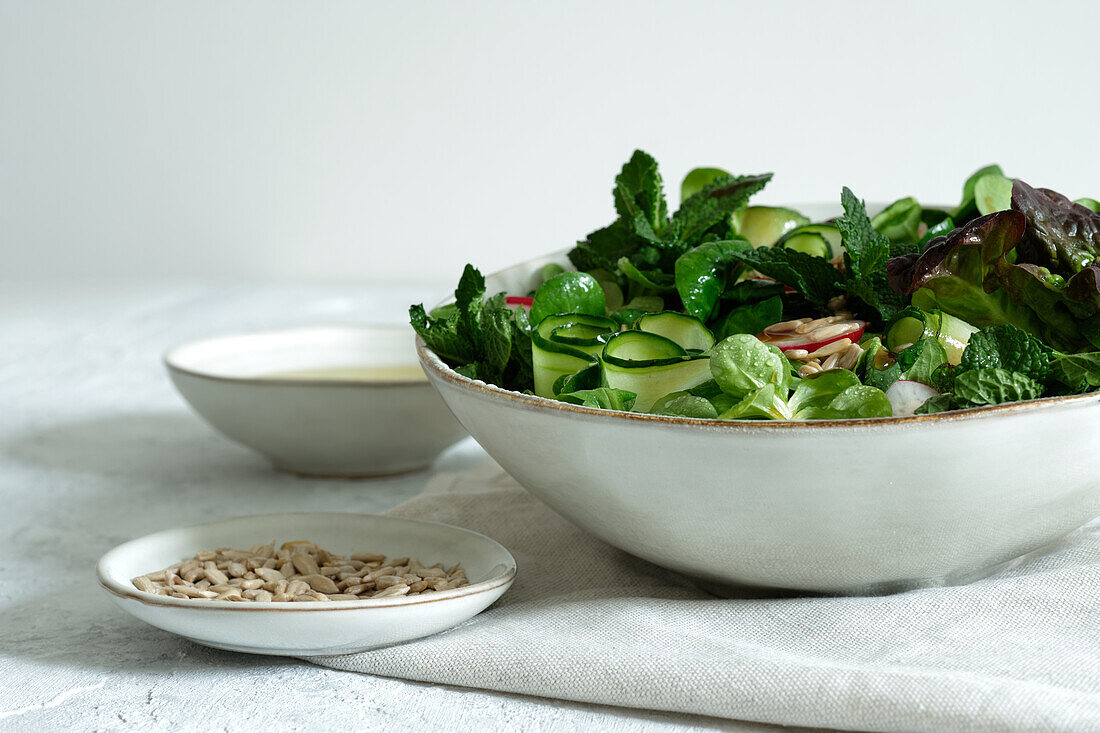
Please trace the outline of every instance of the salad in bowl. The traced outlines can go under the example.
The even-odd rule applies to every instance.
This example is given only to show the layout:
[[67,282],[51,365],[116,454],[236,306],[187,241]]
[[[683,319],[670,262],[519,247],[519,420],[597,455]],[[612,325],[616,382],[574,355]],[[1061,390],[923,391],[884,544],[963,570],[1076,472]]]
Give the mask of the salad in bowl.
[[486,277],[467,266],[452,301],[410,310],[424,372],[463,426],[510,475],[558,513],[615,547],[715,586],[735,584],[838,593],[890,592],[922,585],[965,583],[1058,539],[1100,514],[1100,454],[1093,448],[1100,405],[1100,277],[1097,205],[1009,179],[992,166],[969,178],[955,207],[927,207],[910,198],[870,209],[846,189],[839,206],[766,207],[749,202],[770,176],[732,176],[713,168],[694,171],[684,180],[680,210],[669,213],[653,158],[637,152],[618,175],[613,192],[618,217],[567,251],[536,258]]
[[486,295],[485,280],[468,265],[452,302],[428,313],[421,305],[410,308],[412,324],[426,345],[460,374],[510,390],[589,407],[696,419],[749,420],[862,419],[955,411],[1094,391],[1100,384],[1100,206],[1092,199],[1077,200],[1006,177],[997,165],[980,169],[965,182],[961,202],[953,208],[927,207],[908,196],[872,215],[847,187],[842,194],[843,216],[817,221],[792,208],[752,205],[749,199],[769,182],[771,174],[736,176],[714,168],[695,169],[682,181],[680,208],[670,214],[656,161],[638,150],[614,180],[615,222],[591,233],[567,254],[573,270],[552,262],[542,269],[534,290]]

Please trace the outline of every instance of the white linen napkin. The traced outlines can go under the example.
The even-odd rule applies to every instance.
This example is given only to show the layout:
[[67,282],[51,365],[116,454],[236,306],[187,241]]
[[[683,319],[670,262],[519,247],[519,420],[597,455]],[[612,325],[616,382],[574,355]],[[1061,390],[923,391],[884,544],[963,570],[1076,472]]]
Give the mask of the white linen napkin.
[[401,645],[345,656],[311,657],[309,661],[329,667],[384,676],[611,705],[698,714],[751,721],[852,730],[897,731],[1100,731],[1100,521],[1077,531],[1056,546],[1030,556],[995,575],[966,586],[924,589],[883,597],[800,597],[790,594],[746,591],[740,598],[719,599],[695,588],[688,580],[612,548],[563,520],[493,465],[463,473],[435,477],[424,494],[394,509],[392,514],[440,521],[480,531],[506,545],[518,560],[515,585],[493,607],[451,631]]

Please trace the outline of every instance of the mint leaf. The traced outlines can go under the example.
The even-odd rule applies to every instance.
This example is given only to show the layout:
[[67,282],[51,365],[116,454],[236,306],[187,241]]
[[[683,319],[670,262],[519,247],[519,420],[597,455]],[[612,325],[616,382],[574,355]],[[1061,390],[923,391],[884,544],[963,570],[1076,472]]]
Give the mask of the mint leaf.
[[844,217],[837,219],[836,225],[840,231],[845,250],[845,262],[847,271],[852,278],[860,279],[877,272],[885,272],[886,262],[889,258],[890,246],[887,238],[874,229],[863,202],[857,198],[849,188],[844,187],[842,193],[842,203],[845,213]]
[[656,241],[667,220],[667,205],[664,194],[663,185],[656,160],[642,150],[636,150],[630,160],[623,167],[620,173],[616,178],[613,192],[615,207],[623,222],[632,227],[636,233],[648,240]]
[[527,389],[532,385],[529,325],[518,325],[511,309],[506,307],[503,292],[484,300],[485,282],[480,272],[471,265],[467,265],[456,289],[454,308],[438,310],[439,316],[428,315],[422,305],[412,305],[409,311],[410,323],[428,347],[465,376],[517,390]]
[[968,407],[999,404],[1039,398],[1043,391],[1042,385],[1024,374],[997,368],[984,368],[960,373],[955,378],[954,393],[961,407]]
[[[877,231],[867,215],[864,203],[856,197],[850,189],[844,187],[841,199],[846,215],[836,221],[845,249],[846,290],[877,310],[884,321],[889,321],[908,304],[907,298],[895,292],[890,286],[887,274],[887,263],[891,256],[891,245],[887,237]],[[902,245],[895,248],[899,253],[909,250],[910,245]]]
[[675,289],[674,276],[657,269],[641,269],[637,267],[628,259],[624,257],[617,262],[617,266],[624,277],[656,292],[668,292]]
[[960,371],[995,368],[1021,373],[1040,383],[1046,383],[1051,377],[1051,362],[1057,353],[1037,338],[1009,323],[984,328],[971,335],[958,367]]
[[479,372],[483,381],[496,383],[502,381],[504,370],[510,359],[512,348],[512,313],[509,309],[502,307],[486,311],[481,321],[481,350],[483,355],[480,363]]
[[786,248],[764,248],[754,249],[747,243],[730,252],[733,259],[797,291],[814,305],[824,308],[830,299],[841,292],[841,273],[824,259]]
[[673,216],[672,225],[675,236],[682,242],[693,244],[709,229],[746,204],[750,197],[765,187],[772,177],[771,173],[756,175],[736,176],[728,175],[720,176],[683,202],[680,208]]
[[465,363],[476,359],[475,345],[469,337],[461,332],[458,311],[452,311],[446,318],[430,318],[422,305],[414,305],[409,308],[410,322],[414,329],[423,339],[428,347],[445,360],[449,362]]
[[512,385],[514,389],[527,389],[529,385],[533,385],[533,355],[531,341],[531,334],[532,326],[529,321],[528,313],[525,308],[518,308],[514,311],[511,323],[511,349],[507,364],[504,369],[503,384]]
[[570,260],[577,269],[583,271],[602,269],[613,272],[617,261],[622,257],[632,255],[644,241],[638,237],[631,228],[619,220],[608,226],[590,233],[584,241],[578,243],[568,254]]

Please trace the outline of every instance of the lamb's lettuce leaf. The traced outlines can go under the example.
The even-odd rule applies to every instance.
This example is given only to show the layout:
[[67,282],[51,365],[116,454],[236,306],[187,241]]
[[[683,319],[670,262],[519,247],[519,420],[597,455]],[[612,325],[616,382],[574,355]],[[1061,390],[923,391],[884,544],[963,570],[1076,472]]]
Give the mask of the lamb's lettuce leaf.
[[809,375],[800,380],[788,402],[791,419],[837,419],[879,417],[888,417],[892,415],[892,407],[884,392],[874,387],[861,384],[859,378],[851,371],[840,369],[832,369]]
[[735,334],[718,343],[711,351],[710,366],[713,378],[722,391],[732,396],[740,398],[769,384],[776,384],[782,391],[781,397],[785,399],[785,391],[791,382],[791,373],[787,360],[779,349],[763,342],[749,334]]
[[790,413],[782,395],[787,390],[779,388],[775,383],[768,383],[745,394],[741,400],[719,415],[719,419],[770,419],[783,420],[790,419]]
[[594,389],[582,390],[559,394],[556,399],[567,403],[610,410],[630,411],[634,404],[637,395],[630,391],[605,387],[600,387]]
[[954,395],[950,393],[941,393],[931,397],[915,410],[913,414],[933,414],[947,411],[957,409],[955,401]]
[[709,399],[683,391],[677,391],[658,399],[649,410],[651,414],[697,418],[713,419],[718,417],[718,411]]

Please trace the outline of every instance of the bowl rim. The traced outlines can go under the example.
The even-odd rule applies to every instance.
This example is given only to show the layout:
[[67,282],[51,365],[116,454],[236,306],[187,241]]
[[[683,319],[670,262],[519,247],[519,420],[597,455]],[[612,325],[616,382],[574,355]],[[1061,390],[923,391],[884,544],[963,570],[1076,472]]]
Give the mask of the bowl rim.
[[[240,515],[159,530],[117,545],[103,554],[97,562],[95,571],[98,584],[108,593],[121,599],[132,600],[147,606],[194,610],[225,610],[249,613],[344,611],[365,611],[373,609],[421,605],[478,595],[508,586],[516,579],[517,565],[512,553],[497,541],[477,531],[442,522],[359,512],[279,512],[266,514]],[[132,545],[165,533],[260,517],[279,518],[305,516],[371,517],[399,523],[428,525],[469,535],[494,546],[507,560],[503,573],[480,582],[445,591],[438,591],[428,595],[370,598],[357,601],[335,601],[247,603],[227,601],[181,599],[144,592],[132,586],[129,579],[119,580],[118,576],[107,572],[105,566],[114,556],[133,551]]]
[[322,332],[356,332],[383,331],[391,333],[404,332],[415,333],[408,324],[391,323],[378,324],[309,326],[239,332],[201,338],[177,344],[166,350],[161,357],[162,362],[169,372],[209,381],[231,384],[258,386],[268,388],[293,387],[307,387],[342,388],[351,387],[371,389],[376,388],[423,388],[431,386],[424,380],[374,380],[295,378],[271,379],[263,376],[241,377],[217,375],[183,366],[178,361],[180,352],[187,349],[209,345],[216,342],[253,337],[271,337],[301,335]]
[[[454,371],[417,334],[416,349],[422,367],[430,378],[437,377],[464,389],[477,391],[490,397],[503,398],[530,409],[580,414],[599,418],[631,422],[686,426],[692,428],[722,429],[732,431],[768,431],[865,427],[869,428],[969,420],[1011,415],[1063,406],[1100,402],[1100,393],[1061,396],[963,409],[931,414],[890,417],[808,420],[727,420],[659,415],[593,408],[517,392],[466,377]],[[565,254],[568,249],[561,249],[523,261],[487,275],[486,282],[533,267],[535,263],[547,261]],[[442,305],[454,301],[453,296],[438,303]]]

